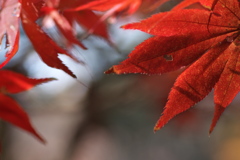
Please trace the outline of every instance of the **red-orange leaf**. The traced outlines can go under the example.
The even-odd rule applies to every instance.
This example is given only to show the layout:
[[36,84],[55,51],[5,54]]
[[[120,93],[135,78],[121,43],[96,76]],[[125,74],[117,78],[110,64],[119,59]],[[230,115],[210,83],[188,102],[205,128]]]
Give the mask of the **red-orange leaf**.
[[[169,95],[168,101],[166,105],[163,113],[156,125],[154,130],[157,130],[164,126],[171,118],[188,109],[201,100],[214,88],[215,113],[210,130],[211,133],[217,121],[224,110],[234,98],[240,89],[240,76],[239,51],[240,39],[239,30],[240,32],[239,23],[240,19],[239,4],[239,0],[212,0],[205,3],[211,6],[212,10],[194,9],[176,10],[157,14],[147,19],[140,22],[126,25],[122,28],[129,29],[137,29],[156,36],[145,41],[141,44],[137,46],[127,59],[120,64],[112,67],[105,73],[110,73],[114,72],[118,74],[128,73],[160,74],[178,69],[182,67],[189,66],[177,79]],[[204,0],[198,0],[204,4]]]

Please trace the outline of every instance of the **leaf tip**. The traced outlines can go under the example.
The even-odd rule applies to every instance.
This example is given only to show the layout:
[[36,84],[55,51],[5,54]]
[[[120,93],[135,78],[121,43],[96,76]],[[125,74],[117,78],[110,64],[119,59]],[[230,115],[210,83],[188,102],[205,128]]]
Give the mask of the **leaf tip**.
[[70,76],[76,79],[77,79],[77,76],[76,75],[72,73],[71,75],[70,73]]
[[218,104],[215,105],[215,110],[213,120],[212,118],[212,123],[209,130],[209,136],[211,134],[215,127],[220,117],[224,111],[226,109],[224,107]]
[[49,81],[58,80],[57,78],[49,78]]
[[44,78],[40,79],[30,78],[36,82],[35,86],[36,85],[39,85],[45,83],[47,83],[51,81],[58,80],[55,78]]
[[59,80],[56,78],[47,78],[46,82],[51,81]]
[[155,126],[153,130],[154,133],[156,133],[160,128],[156,126]]
[[162,118],[160,118],[157,122],[154,128],[154,133],[155,133],[163,127],[165,123],[162,122]]
[[108,74],[115,73],[114,68],[115,67],[111,67],[111,68],[104,72],[104,74]]
[[135,23],[128,23],[130,24],[126,24],[120,27],[120,28],[125,29],[135,29],[133,27]]
[[37,133],[33,135],[43,144],[46,145],[47,141],[41,136]]
[[30,132],[35,138],[38,138],[36,139],[45,145],[47,142],[35,129],[31,126],[29,127],[31,128],[26,131]]

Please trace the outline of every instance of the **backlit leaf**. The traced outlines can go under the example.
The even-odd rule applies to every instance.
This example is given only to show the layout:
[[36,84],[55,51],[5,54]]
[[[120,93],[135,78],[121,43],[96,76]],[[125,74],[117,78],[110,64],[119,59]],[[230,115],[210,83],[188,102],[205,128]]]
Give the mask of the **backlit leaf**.
[[149,18],[138,23],[128,24],[122,27],[125,29],[137,29],[153,35],[153,37],[145,41],[139,45],[130,53],[129,58],[119,64],[112,67],[105,73],[111,73],[113,72],[118,74],[129,73],[156,74],[160,74],[188,66],[186,70],[178,77],[169,95],[168,100],[163,113],[156,125],[154,129],[155,131],[161,128],[172,118],[182,112],[190,108],[205,97],[214,88],[214,94],[215,112],[210,131],[212,131],[224,109],[229,105],[239,91],[240,87],[239,48],[240,41],[239,30],[240,32],[239,23],[240,19],[239,4],[239,0],[198,0],[205,7],[209,5],[209,9],[182,9],[184,2],[186,7],[195,0],[186,0],[172,11],[156,14]]

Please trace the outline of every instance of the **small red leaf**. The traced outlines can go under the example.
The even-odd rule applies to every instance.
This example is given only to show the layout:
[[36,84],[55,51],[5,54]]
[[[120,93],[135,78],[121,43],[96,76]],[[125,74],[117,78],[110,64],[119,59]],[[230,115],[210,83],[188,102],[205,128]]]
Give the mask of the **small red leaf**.
[[7,96],[0,93],[0,118],[11,123],[16,126],[17,126],[31,133],[42,142],[45,143],[45,141],[35,130],[32,126],[30,122],[29,118],[26,112],[24,112],[20,106],[11,98]]
[[32,43],[35,49],[44,62],[45,63],[49,66],[55,68],[60,69],[64,71],[74,78],[76,78],[76,77],[62,62],[58,57],[58,54],[64,54],[72,58],[77,61],[74,57],[61,48],[45,33],[42,30],[36,23],[31,21],[32,20],[25,18],[27,17],[23,15],[22,17],[23,21],[23,27],[25,31]]
[[37,79],[32,79],[24,76],[24,75],[14,72],[7,70],[0,70],[0,92],[4,93],[8,93],[13,94],[29,90],[30,89],[39,84],[48,82],[56,79],[53,78]]

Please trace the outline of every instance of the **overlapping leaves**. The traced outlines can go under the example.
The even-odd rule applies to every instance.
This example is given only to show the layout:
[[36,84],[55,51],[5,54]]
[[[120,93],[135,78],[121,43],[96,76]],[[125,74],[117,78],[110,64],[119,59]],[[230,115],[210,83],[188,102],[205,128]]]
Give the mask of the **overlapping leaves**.
[[18,73],[6,70],[0,70],[0,118],[11,123],[16,126],[17,126],[31,133],[41,141],[44,142],[44,140],[35,130],[32,126],[30,122],[29,118],[27,114],[17,103],[17,102],[10,97],[9,94],[14,94],[29,90],[30,89],[39,84],[47,82],[54,80],[53,78],[37,79],[32,79],[24,76]]
[[[19,38],[19,25],[21,21],[26,34],[29,38],[38,54],[48,66],[60,69],[64,71],[76,79],[76,77],[62,62],[58,57],[58,54],[64,54],[72,58],[77,61],[66,49],[71,49],[72,45],[77,45],[86,50],[86,48],[77,38],[74,26],[75,22],[87,29],[87,35],[92,33],[102,37],[111,42],[109,38],[105,21],[109,16],[125,13],[129,15],[137,11],[142,6],[153,9],[169,0],[123,0],[125,1],[113,0],[109,1],[103,0],[74,0],[76,1],[58,0],[2,0],[0,3],[1,12],[0,10],[0,39],[3,40],[4,35],[6,35],[6,46],[10,46],[6,55],[6,60],[0,64],[0,68],[6,65],[18,50]],[[61,47],[45,33],[36,21],[43,18],[43,21],[47,19],[51,19],[62,35],[67,46]],[[97,15],[93,10],[107,12],[102,16]]]
[[[129,73],[160,74],[172,71],[183,67],[187,67],[185,71],[178,77],[169,95],[168,100],[163,113],[156,125],[154,129],[155,131],[161,128],[171,119],[175,116],[185,111],[204,98],[214,88],[215,113],[210,130],[211,133],[222,113],[234,98],[240,89],[240,79],[239,46],[240,42],[239,31],[239,23],[240,19],[239,4],[239,0],[200,0],[196,1],[192,0],[185,0],[171,11],[157,14],[149,18],[138,23],[129,24],[122,27],[125,29],[137,29],[153,35],[153,37],[145,41],[136,47],[125,61],[118,65],[112,67],[107,73],[114,72],[118,74]],[[179,10],[199,1],[206,9],[187,9]]]
[[[155,36],[145,41],[136,47],[134,51],[130,54],[128,59],[108,70],[107,73],[114,72],[118,74],[129,73],[156,74],[161,74],[185,67],[187,68],[177,79],[170,93],[164,112],[155,126],[155,130],[159,129],[175,116],[188,109],[201,100],[214,88],[215,113],[210,130],[211,133],[219,118],[225,109],[231,102],[239,91],[240,87],[240,73],[239,54],[240,36],[239,38],[240,23],[239,0],[185,0],[168,12],[160,13],[138,23],[129,24],[122,27],[125,29],[137,29]],[[0,38],[1,42],[6,36],[5,46],[9,48],[6,54],[6,60],[0,64],[0,68],[6,65],[18,50],[19,38],[19,23],[22,22],[22,26],[37,52],[41,58],[48,66],[60,69],[64,71],[76,79],[76,76],[62,62],[58,57],[58,54],[64,54],[79,62],[67,49],[75,45],[85,49],[87,48],[76,38],[76,34],[73,26],[75,22],[87,29],[88,34],[95,34],[104,38],[108,41],[110,41],[105,21],[109,16],[130,15],[141,9],[152,10],[169,0],[77,0],[73,1],[61,0],[1,0],[0,5]],[[7,95],[12,94],[27,90],[38,84],[52,80],[53,79],[30,79],[13,72],[0,70],[0,109],[1,107],[0,118],[9,122],[30,132],[43,141],[43,140],[33,128],[30,123],[28,116],[14,100]],[[66,46],[61,47],[44,32],[37,21],[42,18],[45,19],[51,19],[67,42]],[[98,11],[105,12],[101,17],[92,11]],[[194,9],[188,9],[195,5]]]
[[[20,31],[19,27],[21,22],[24,30],[31,42],[34,48],[41,58],[48,66],[63,70],[65,72],[74,78],[77,78],[73,72],[66,66],[63,63],[58,57],[59,54],[64,54],[78,62],[82,62],[67,51],[74,45],[77,45],[85,50],[86,48],[77,38],[74,26],[75,22],[88,30],[86,34],[95,34],[111,42],[107,30],[107,26],[105,22],[106,18],[113,15],[122,13],[131,14],[137,11],[142,4],[147,4],[151,7],[150,11],[168,0],[149,0],[145,1],[139,0],[127,0],[121,1],[117,0],[105,1],[98,1],[100,3],[96,5],[88,5],[97,2],[94,0],[74,0],[76,1],[58,0],[0,0],[0,44],[4,42],[3,46],[7,48],[6,59],[0,64],[0,68],[5,66],[17,52],[19,47]],[[13,72],[4,70],[0,70],[0,118],[13,124],[33,134],[42,141],[44,141],[33,128],[29,120],[28,116],[21,108],[8,94],[15,94],[29,89],[38,84],[49,81],[54,79],[31,79]],[[61,47],[44,31],[39,23],[43,18],[43,24],[45,19],[51,19],[66,41],[66,46]],[[101,16],[97,15],[93,10],[101,11],[105,11],[109,14]],[[83,10],[75,9],[76,6],[82,6]]]

